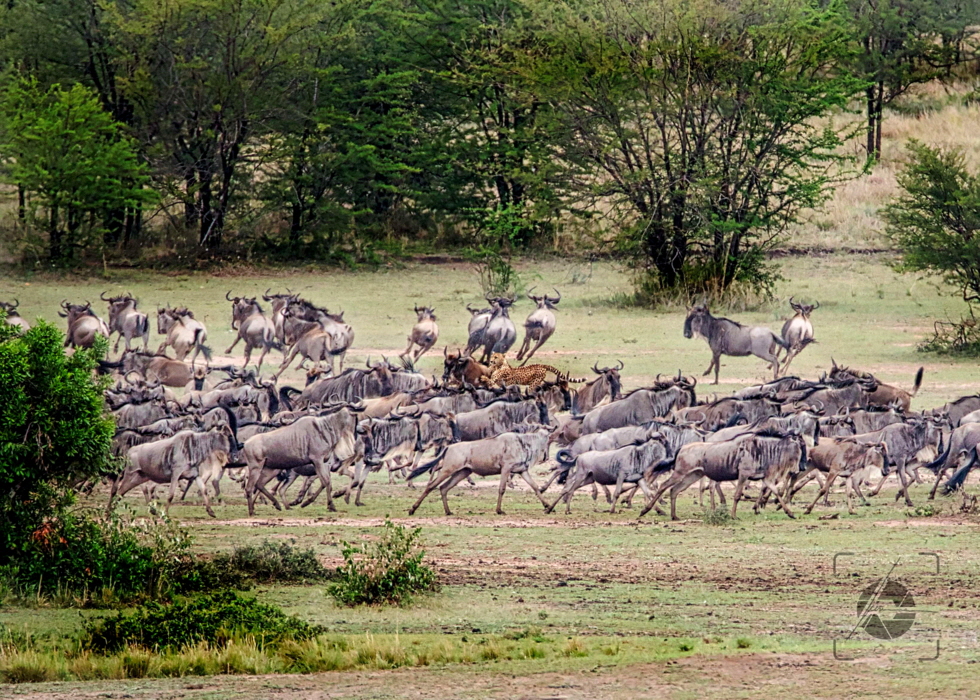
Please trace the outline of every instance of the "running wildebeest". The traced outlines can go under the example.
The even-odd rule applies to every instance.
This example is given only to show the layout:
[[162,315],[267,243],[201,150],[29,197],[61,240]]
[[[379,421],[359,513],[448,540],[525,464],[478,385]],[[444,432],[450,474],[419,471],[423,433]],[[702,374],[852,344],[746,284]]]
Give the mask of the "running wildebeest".
[[147,352],[150,328],[149,321],[147,315],[137,310],[137,299],[129,294],[106,298],[104,292],[100,294],[100,298],[109,304],[109,320],[110,338],[113,333],[119,333],[112,352],[118,352],[120,340],[125,340],[125,350],[131,350],[130,343],[133,338],[143,338],[143,352]]
[[17,309],[19,306],[19,300],[16,299],[12,302],[4,302],[0,301],[0,310],[4,310],[6,318],[5,322],[9,325],[15,326],[21,329],[21,332],[25,332],[31,329],[30,324],[18,313]]
[[814,306],[801,303],[795,303],[792,295],[789,300],[790,307],[795,311],[795,315],[786,321],[781,330],[782,340],[789,346],[783,359],[781,371],[785,374],[794,358],[808,345],[815,342],[813,328],[809,317],[813,311],[819,308],[819,301]]
[[91,310],[91,302],[86,301],[85,305],[79,304],[71,304],[64,300],[61,305],[64,312],[58,311],[59,316],[67,319],[68,329],[64,346],[78,348],[91,348],[98,334],[108,338],[110,333],[109,329],[105,322]]
[[779,347],[789,350],[789,345],[768,328],[761,326],[745,326],[735,321],[725,318],[712,316],[707,306],[700,304],[690,308],[684,324],[684,337],[690,339],[696,334],[706,340],[712,352],[712,362],[704,373],[707,377],[713,368],[715,372],[715,384],[719,384],[720,356],[725,355],[738,357],[754,355],[769,363],[773,371],[774,379],[778,378],[780,365],[776,352]]
[[[525,335],[523,343],[516,356],[516,360],[527,362],[535,353],[552,335],[556,328],[556,319],[554,311],[561,299],[561,294],[555,289],[557,297],[551,297],[547,295],[537,296],[531,294],[534,288],[527,292],[527,297],[536,303],[537,307],[527,318],[525,322]],[[535,343],[534,347],[530,348],[531,342]]]
[[538,463],[547,460],[550,428],[543,426],[532,432],[521,434],[510,432],[475,441],[452,444],[440,451],[434,460],[417,468],[409,476],[410,480],[428,471],[433,470],[431,479],[418,499],[407,512],[412,516],[424,500],[434,490],[439,487],[446,516],[451,514],[447,499],[448,491],[472,474],[479,476],[500,475],[496,513],[503,516],[502,501],[510,475],[517,474],[529,485],[542,503],[547,505],[540,490],[530,475],[529,470]]
[[[413,364],[417,362],[419,358],[431,349],[438,340],[439,329],[433,307],[421,307],[415,306],[414,310],[417,315],[417,320],[408,339],[408,345],[404,352],[398,356],[402,358],[410,357]],[[413,346],[418,346],[413,356],[412,354]]]
[[193,313],[185,307],[179,308],[158,308],[158,333],[167,337],[157,350],[157,354],[162,355],[167,347],[172,347],[177,360],[183,361],[193,348],[190,365],[194,365],[199,354],[203,354],[206,365],[210,360],[212,350],[203,344],[207,337],[207,330],[203,323],[195,319]]
[[516,328],[513,322],[509,317],[509,307],[513,305],[514,299],[507,297],[491,297],[487,294],[486,299],[492,305],[489,310],[475,310],[467,308],[474,314],[469,326],[470,336],[468,341],[466,355],[472,355],[480,346],[484,347],[480,362],[485,364],[493,353],[506,353],[513,345],[516,340]]
[[245,341],[244,366],[249,363],[252,350],[261,348],[261,352],[256,365],[260,371],[262,363],[269,350],[273,348],[282,349],[282,345],[275,339],[275,327],[271,320],[265,317],[261,307],[254,298],[236,297],[231,299],[229,290],[226,294],[226,299],[233,303],[232,314],[232,329],[237,330],[238,334],[230,347],[224,353],[230,354],[239,341]]

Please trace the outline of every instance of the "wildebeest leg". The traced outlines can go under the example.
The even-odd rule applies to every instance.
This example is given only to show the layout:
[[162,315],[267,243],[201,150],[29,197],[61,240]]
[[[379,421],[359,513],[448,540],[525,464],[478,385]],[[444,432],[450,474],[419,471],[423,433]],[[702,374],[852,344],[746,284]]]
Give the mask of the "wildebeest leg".
[[714,384],[718,384],[718,377],[720,369],[720,353],[713,351],[713,357],[711,362],[708,367],[703,374],[703,376],[708,376],[711,372],[712,368],[716,369],[715,370],[715,380]]
[[[308,493],[313,482],[316,477],[314,474],[310,476],[304,477],[304,481],[295,499],[289,503],[289,506],[297,506],[301,504]],[[296,475],[297,479],[298,475]]]
[[[279,470],[261,468],[257,473],[255,478],[255,482],[252,488],[252,493],[250,503],[250,516],[254,514],[254,502],[257,492],[265,496],[277,510],[281,511],[282,508],[276,498],[266,487],[267,483],[277,476]],[[250,481],[252,476],[250,473]]]
[[[943,479],[947,470],[944,466],[940,466],[942,467],[937,468],[936,475],[936,480],[934,485],[930,492],[928,500],[934,500],[938,487],[940,483]],[[957,467],[960,460],[957,458]]]
[[263,362],[265,357],[269,351],[269,345],[264,345],[260,354],[259,358],[257,362],[257,372],[260,373]]
[[874,488],[870,491],[869,495],[872,497],[876,496],[879,492],[884,484],[888,479],[888,475],[883,474],[881,479]]
[[625,471],[621,469],[618,474],[615,488],[611,500],[611,504],[610,513],[615,513],[616,504],[622,492],[623,485],[625,481]]
[[530,343],[531,338],[530,333],[526,332],[521,346],[517,352],[515,359],[520,362],[524,357],[524,353],[529,349]]
[[851,484],[854,491],[860,498],[863,504],[861,505],[870,506],[870,502],[868,500],[864,495],[861,489],[861,480],[856,473],[850,479]]
[[234,341],[230,347],[225,351],[225,354],[230,354],[235,346],[242,340],[241,334],[237,335]]
[[505,514],[502,510],[502,502],[504,494],[508,485],[508,482],[511,476],[511,472],[509,467],[505,466],[501,468],[499,485],[498,488],[498,498],[496,512],[499,516]]
[[[795,496],[805,485],[816,478],[817,471],[815,467],[810,466],[808,469],[791,484],[791,498]],[[818,481],[818,492],[821,488]]]
[[335,512],[336,508],[333,501],[333,496],[330,483],[331,466],[322,458],[313,461],[316,473],[319,477],[321,482],[321,488],[304,502],[301,507],[306,507],[313,502],[321,490],[325,490],[327,499],[327,507],[329,511]]
[[[641,482],[633,483],[629,489],[624,489],[622,497],[625,499],[625,508],[632,508],[632,501],[634,497],[639,490],[639,486],[637,485]],[[642,479],[639,481],[643,481]]]
[[[293,346],[293,347],[288,356],[284,360],[277,372],[272,375],[272,381],[277,381],[279,377],[288,367],[298,353],[300,348],[298,343]],[[300,368],[302,368],[302,362],[305,361],[305,355],[300,364]]]
[[839,472],[839,470],[832,470],[827,476],[823,486],[811,504],[805,509],[804,514],[810,514],[818,501],[823,496],[825,497],[829,491]]
[[[764,487],[768,489],[768,491],[776,497],[784,513],[791,519],[795,519],[795,517],[789,508],[789,504],[784,499],[782,490],[778,488],[778,484],[763,480]],[[763,500],[761,494],[759,499],[757,500],[755,511],[758,514],[759,502]]]
[[747,480],[746,478],[740,475],[737,481],[735,492],[733,498],[733,506],[731,514],[732,518],[736,518],[736,512],[738,503],[742,496]]
[[523,479],[532,489],[543,505],[547,506],[547,502],[543,496],[543,490],[538,487],[531,476],[529,470],[524,470],[519,474]]
[[896,502],[902,494],[905,498],[905,502],[908,507],[914,507],[908,492],[909,484],[909,476],[907,470],[907,463],[904,459],[897,470],[901,486],[900,490],[896,497]]
[[399,354],[398,358],[403,358],[409,354],[413,348],[414,342],[411,336],[408,339],[408,345],[403,352]]
[[[447,480],[445,480],[440,488],[441,499],[444,507],[444,511],[446,515],[452,515],[448,505],[448,492],[472,473],[470,469],[465,468],[450,476]],[[498,507],[503,495],[501,491],[498,501]],[[501,484],[506,488],[506,480],[502,479]]]
[[189,491],[191,487],[194,483],[194,479],[188,479],[182,493],[181,502],[184,502]]
[[551,474],[548,480],[541,489],[542,493],[546,492],[551,485],[562,473],[560,469],[554,469]]
[[[642,518],[650,510],[655,507],[664,493],[675,483],[679,482],[682,477],[675,473],[671,473],[670,475],[658,489],[652,498],[648,498],[643,510],[639,514],[638,518]],[[698,479],[701,475],[699,471]]]
[[[440,464],[432,474],[428,483],[420,496],[408,511],[408,515],[413,515],[424,500],[432,491],[439,487],[439,485],[450,477],[450,474],[444,474],[438,471]],[[468,475],[468,470],[466,470],[463,478]]]
[[693,471],[681,477],[681,480],[672,487],[670,492],[671,506],[671,520],[677,520],[676,511],[676,500],[679,494],[688,488],[692,484],[700,479],[703,473],[698,471]]
[[114,481],[106,513],[111,514],[114,501],[117,497],[121,499],[125,494],[133,488],[142,484],[150,480],[137,469],[125,471],[121,477]]
[[551,513],[560,501],[564,498],[566,502],[566,514],[570,512],[570,501],[572,496],[577,489],[592,483],[592,476],[591,472],[584,472],[576,470],[572,473],[567,480],[563,489],[554,502],[544,508],[546,513]]

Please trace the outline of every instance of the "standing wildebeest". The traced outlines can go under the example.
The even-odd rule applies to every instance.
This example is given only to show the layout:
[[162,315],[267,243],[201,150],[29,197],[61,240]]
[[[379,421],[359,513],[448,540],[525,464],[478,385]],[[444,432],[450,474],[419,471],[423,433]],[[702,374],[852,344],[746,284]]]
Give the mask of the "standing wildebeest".
[[68,329],[64,346],[91,348],[97,335],[102,335],[107,338],[110,333],[109,328],[101,318],[97,317],[91,309],[91,303],[79,304],[70,304],[63,300],[62,305],[64,312],[58,311],[59,316],[67,319]]
[[143,338],[143,352],[147,352],[150,327],[147,315],[137,310],[137,299],[128,294],[115,297],[106,298],[104,292],[100,294],[100,298],[109,304],[109,322],[110,336],[114,333],[119,333],[112,352],[118,352],[120,340],[125,339],[125,347],[127,351],[131,349],[130,343],[133,338]]
[[30,330],[30,325],[17,311],[19,304],[19,300],[15,299],[13,303],[7,302],[0,302],[0,310],[4,311],[6,317],[5,322],[9,325],[19,327],[23,333]]
[[[392,373],[385,363],[378,363],[365,370],[350,368],[338,376],[321,379],[305,387],[302,392],[287,386],[281,387],[279,393],[281,400],[288,410],[296,410],[305,409],[312,405],[322,405],[334,402],[352,403],[364,399],[389,395],[393,392]],[[290,394],[298,394],[295,399],[290,398]]]
[[167,336],[157,350],[157,354],[163,355],[168,346],[173,348],[177,360],[183,361],[191,350],[195,350],[191,359],[191,366],[195,364],[198,355],[203,354],[207,365],[211,356],[211,350],[203,344],[207,337],[207,330],[203,323],[195,319],[193,313],[185,307],[179,308],[158,308],[158,334]]
[[497,436],[502,433],[513,431],[521,424],[534,424],[549,425],[548,407],[542,402],[534,400],[514,402],[502,400],[491,403],[483,408],[457,415],[454,424],[454,440],[466,442]]
[[866,405],[884,407],[894,406],[903,412],[909,412],[911,401],[921,386],[923,378],[924,368],[920,367],[915,374],[912,391],[907,391],[899,387],[882,383],[870,373],[842,366],[838,366],[832,357],[832,370],[829,376],[830,382],[843,382],[854,380],[862,384],[867,394],[866,399]]
[[180,479],[193,477],[201,491],[206,510],[211,517],[216,517],[210,505],[208,486],[214,485],[216,494],[220,494],[217,484],[225,465],[237,461],[240,448],[236,433],[237,426],[233,421],[230,426],[225,426],[205,432],[181,431],[172,437],[135,446],[127,454],[128,464],[121,478],[114,482],[108,505],[110,513],[115,497],[121,497],[134,487],[150,481],[160,484],[169,483],[170,487],[167,503],[168,510],[173,500]]
[[507,297],[491,297],[487,294],[486,299],[491,305],[490,310],[477,310],[469,309],[473,315],[469,325],[469,338],[465,355],[472,355],[480,346],[484,347],[480,362],[485,363],[494,352],[506,353],[513,345],[516,340],[516,327],[509,317],[508,310],[515,300]]
[[782,373],[786,373],[792,360],[808,345],[815,342],[812,324],[809,317],[813,311],[819,308],[819,302],[814,305],[795,303],[791,295],[789,302],[792,309],[796,312],[794,316],[786,321],[781,330],[782,339],[788,348],[782,363]]
[[233,304],[232,313],[232,329],[238,331],[236,338],[224,354],[230,354],[236,345],[243,340],[245,344],[244,367],[249,363],[252,350],[261,348],[261,353],[257,362],[257,368],[261,372],[261,365],[266,355],[271,348],[283,348],[275,338],[275,328],[273,322],[264,316],[261,306],[253,298],[237,297],[231,298],[228,291],[225,298]]
[[[805,509],[804,514],[809,514],[821,497],[826,498],[835,479],[839,476],[845,477],[845,490],[849,514],[855,514],[852,499],[852,492],[857,494],[866,505],[868,503],[860,489],[860,479],[856,478],[870,466],[879,466],[884,473],[887,469],[887,445],[883,442],[863,444],[850,438],[827,440],[809,451],[809,471],[817,470],[829,474],[813,502]],[[802,487],[804,481],[794,491]]]
[[362,453],[363,443],[355,438],[356,416],[350,411],[341,407],[325,415],[304,417],[287,426],[253,436],[245,443],[243,454],[247,464],[247,479],[245,488],[250,516],[254,515],[255,500],[259,492],[266,496],[277,510],[282,510],[278,501],[264,486],[281,472],[313,465],[312,469],[321,481],[321,488],[306,500],[305,506],[311,503],[323,488],[327,491],[328,510],[335,511],[330,484],[330,472],[356,460]]
[[963,417],[977,410],[980,410],[980,395],[970,395],[961,397],[940,407],[924,411],[926,415],[945,416],[951,428],[956,428],[961,425]]
[[663,389],[637,389],[621,399],[606,405],[595,408],[584,416],[582,427],[582,435],[630,425],[640,425],[655,419],[669,415],[672,409],[694,405],[696,400],[692,383],[683,382]]
[[[527,318],[525,322],[525,335],[523,343],[516,356],[516,360],[527,362],[542,345],[549,339],[556,329],[556,319],[554,311],[561,298],[561,294],[555,289],[557,297],[551,297],[547,295],[537,296],[531,294],[533,288],[527,292],[528,298],[536,303],[537,307]],[[528,351],[532,341],[536,344]]]
[[887,467],[894,466],[901,485],[896,495],[895,500],[904,495],[907,507],[914,506],[908,494],[909,483],[916,478],[910,470],[911,463],[916,460],[919,452],[928,447],[935,447],[941,443],[942,437],[939,425],[940,419],[920,416],[912,418],[905,422],[889,425],[879,431],[854,435],[846,439],[865,444],[881,442],[886,444],[887,448],[886,470],[883,470],[883,478],[873,490],[871,496],[877,495],[890,472]]
[[754,355],[768,362],[773,370],[774,378],[778,378],[780,364],[776,352],[779,346],[789,351],[789,345],[769,329],[762,326],[746,326],[726,318],[712,316],[706,305],[696,305],[689,310],[684,326],[684,337],[689,339],[694,335],[698,335],[705,339],[712,352],[712,361],[703,376],[709,375],[713,367],[715,371],[714,384],[718,384],[721,355],[742,356]]
[[[439,329],[433,307],[421,307],[415,306],[414,310],[417,315],[417,320],[408,339],[408,345],[404,352],[398,356],[402,358],[409,356],[413,364],[417,362],[419,358],[431,349],[438,340]],[[410,355],[414,346],[419,346],[414,355]]]
[[572,414],[581,415],[587,413],[602,403],[616,401],[621,397],[621,380],[619,372],[624,366],[621,361],[617,361],[617,367],[606,367],[599,369],[596,362],[591,371],[600,376],[574,392],[572,399]]
[[639,443],[603,450],[598,449],[580,454],[569,463],[570,470],[563,489],[555,501],[546,507],[546,513],[551,513],[559,502],[564,499],[566,503],[566,513],[570,513],[570,500],[578,489],[593,483],[597,483],[603,486],[616,486],[610,501],[612,505],[609,512],[614,513],[617,502],[622,492],[624,484],[638,484],[648,498],[653,495],[644,477],[646,470],[668,458],[668,452],[663,440],[655,437]]
[[[691,443],[684,446],[677,452],[672,473],[641,511],[640,518],[656,505],[663,493],[670,489],[671,519],[676,520],[676,498],[680,493],[703,477],[716,481],[737,481],[731,517],[736,515],[737,504],[748,480],[761,480],[764,487],[759,499],[767,492],[774,493],[788,517],[794,518],[782,493],[788,490],[793,476],[801,472],[806,463],[807,451],[805,443],[800,436],[774,435],[758,435],[752,434],[723,443]],[[757,513],[760,505],[758,500],[753,511]],[[668,465],[659,465],[656,470]]]
[[519,474],[532,489],[542,503],[547,506],[541,491],[531,477],[529,471],[534,465],[547,460],[550,429],[543,427],[532,432],[521,434],[509,432],[493,437],[470,442],[452,444],[441,451],[434,460],[413,470],[408,478],[412,479],[434,468],[431,479],[418,499],[408,511],[409,515],[413,515],[424,500],[434,490],[439,487],[446,516],[451,514],[447,498],[448,492],[459,483],[471,475],[484,476],[500,475],[496,513],[502,515],[502,500],[511,474]]

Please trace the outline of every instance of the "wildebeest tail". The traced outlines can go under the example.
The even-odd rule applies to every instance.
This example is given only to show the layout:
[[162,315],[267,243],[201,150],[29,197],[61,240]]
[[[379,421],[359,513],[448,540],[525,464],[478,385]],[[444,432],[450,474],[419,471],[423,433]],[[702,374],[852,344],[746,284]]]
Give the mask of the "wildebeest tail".
[[950,454],[952,446],[952,440],[950,440],[945,451],[938,455],[936,459],[929,463],[921,465],[924,468],[928,469],[934,473],[938,473],[940,467],[946,464]]
[[924,371],[924,367],[920,367],[916,373],[914,381],[913,387],[910,393],[914,397],[921,386],[923,378]]
[[675,462],[676,456],[677,455],[663,459],[651,465],[647,471],[647,475],[655,475],[672,469]]
[[438,464],[442,460],[446,453],[448,446],[444,446],[436,455],[434,459],[427,463],[419,466],[410,473],[405,481],[410,481],[429,471]]
[[212,353],[211,348],[205,345],[201,341],[201,335],[205,332],[203,328],[199,327],[195,329],[193,343],[194,347],[202,354],[207,362],[210,362],[212,358]]
[[263,344],[266,349],[274,349],[285,353],[285,346],[276,339],[274,331],[268,329],[263,335]]
[[775,333],[771,333],[773,338],[774,342],[784,349],[789,350],[790,348],[790,343]]
[[575,462],[576,458],[571,456],[570,451],[568,448],[559,450],[556,454],[556,460],[561,464],[568,467],[572,466]]
[[150,329],[148,316],[145,314],[139,314],[137,317],[137,336],[139,337],[148,336]]
[[943,493],[947,495],[957,491],[963,484],[967,476],[977,462],[978,457],[976,448],[974,448],[971,454],[970,460],[956,471],[944,485]]
[[270,384],[266,387],[269,402],[268,413],[270,418],[274,416],[279,412],[280,404],[279,396],[276,391],[274,385]]

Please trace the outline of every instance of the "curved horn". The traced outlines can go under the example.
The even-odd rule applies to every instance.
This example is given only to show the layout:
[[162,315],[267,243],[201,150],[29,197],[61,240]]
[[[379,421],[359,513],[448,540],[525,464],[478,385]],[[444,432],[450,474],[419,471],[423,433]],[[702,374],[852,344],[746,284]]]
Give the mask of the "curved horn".
[[19,300],[15,298],[14,301],[13,305],[8,305],[11,311],[19,307]]
[[561,298],[561,294],[558,289],[553,287],[553,290],[556,292],[557,296],[552,303],[556,303],[560,302]]
[[624,368],[624,364],[621,360],[617,360],[617,364],[620,365],[617,367],[617,371],[620,370],[621,370]]
[[792,307],[794,304],[794,297],[792,294],[791,297],[789,299],[789,303]]
[[230,289],[227,293],[226,291],[226,300],[231,301],[233,301],[231,297],[230,296]]
[[593,365],[592,370],[593,372],[597,374],[602,374],[602,371],[599,370],[597,366],[597,362]]
[[530,299],[534,300],[535,298],[532,294],[533,290],[537,287],[535,286],[537,285],[533,286],[526,292],[526,296]]
[[70,306],[70,305],[67,300],[68,299],[63,299],[61,303],[62,308],[63,308],[67,310]]
[[815,301],[815,306],[814,304],[813,310],[819,309],[820,305],[819,301]]
[[104,295],[104,291],[100,293],[100,299],[102,299],[104,301],[111,301],[111,298],[107,299]]

